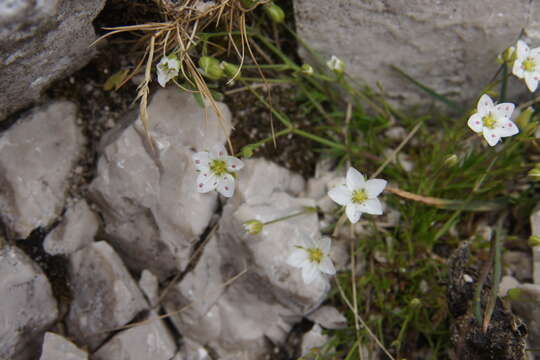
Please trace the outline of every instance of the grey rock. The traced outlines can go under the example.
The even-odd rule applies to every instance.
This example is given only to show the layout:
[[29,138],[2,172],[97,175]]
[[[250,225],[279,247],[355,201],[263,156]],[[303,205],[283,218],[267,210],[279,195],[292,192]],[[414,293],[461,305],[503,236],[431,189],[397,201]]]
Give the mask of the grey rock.
[[540,286],[536,284],[521,284],[518,288],[520,291],[519,299],[512,300],[512,309],[516,315],[522,318],[527,326],[527,332],[528,334],[527,339],[531,348],[536,348],[540,346],[540,307],[538,307],[538,302],[540,302]]
[[76,123],[76,106],[70,102],[58,101],[37,109],[22,119],[0,137],[0,213],[5,224],[21,238],[26,238],[35,227],[48,226],[59,214],[64,205],[66,191],[69,184],[67,179],[75,162],[80,155],[84,145],[84,138]]
[[312,352],[312,349],[316,349],[322,347],[329,339],[327,335],[322,334],[322,328],[318,324],[314,324],[314,325],[308,332],[304,334],[302,338],[301,349],[301,354],[304,359],[308,359],[312,360],[317,358],[316,353]]
[[125,360],[170,360],[176,353],[176,345],[169,331],[156,313],[151,312],[150,317],[140,324],[134,326],[116,335],[106,343],[93,355],[93,359],[98,360],[116,360],[120,359]]
[[343,314],[338,311],[335,307],[331,306],[322,306],[307,316],[308,319],[314,322],[327,329],[344,329],[347,325],[347,321]]
[[85,200],[80,200],[72,206],[68,208],[64,217],[60,224],[51,231],[46,237],[43,245],[46,252],[52,255],[56,255],[60,254],[67,255],[72,253],[92,243],[99,227],[99,220],[96,214],[89,207]]
[[314,200],[294,197],[290,194],[302,191],[303,181],[285,170],[262,160],[251,160],[246,163],[247,174],[240,176],[238,191],[224,208],[218,232],[207,243],[196,267],[171,289],[165,301],[167,313],[185,309],[171,319],[185,336],[217,351],[221,359],[263,359],[268,350],[268,341],[277,344],[282,344],[294,323],[321,304],[329,288],[328,280],[306,286],[303,281],[299,269],[289,266],[286,262],[288,255],[295,244],[300,232],[320,237],[317,215],[313,213],[306,214],[265,226],[259,235],[250,235],[245,232],[243,223],[251,219],[257,219],[264,222],[297,212],[306,206],[314,206]]
[[7,246],[0,250],[0,297],[1,301],[0,312],[0,359],[21,360],[35,359],[41,348],[41,341],[46,330],[57,320],[58,314],[57,303],[53,295],[48,279],[37,265],[19,249],[15,247]]
[[[400,100],[406,99],[408,103],[413,104],[426,100],[425,94],[390,68],[391,64],[397,66],[422,83],[445,95],[468,100],[473,99],[486,86],[497,69],[496,56],[507,47],[515,44],[522,30],[536,41],[540,41],[539,5],[535,1],[525,0],[508,1],[504,0],[484,0],[478,1],[458,0],[449,2],[432,0],[375,0],[367,1],[343,0],[338,3],[324,0],[295,0],[295,20],[299,36],[327,60],[333,54],[344,60],[348,73],[372,86],[380,82],[389,98]],[[525,91],[524,84],[516,81],[521,89]]]
[[515,277],[518,281],[523,282],[527,281],[532,279],[532,263],[531,256],[525,252],[517,251],[505,251],[503,254],[502,259],[505,266],[505,270]]
[[80,349],[74,344],[66,339],[62,336],[50,332],[45,333],[44,341],[40,360],[88,360],[88,354],[84,351]]
[[143,270],[139,282],[139,286],[148,300],[149,304],[153,307],[157,305],[159,297],[159,282],[156,276],[152,274],[149,270]]
[[231,130],[230,113],[224,104],[218,105],[224,114],[223,127],[211,108],[202,109],[196,102],[191,94],[180,92],[174,87],[157,91],[148,108],[150,120],[150,133],[154,143],[155,153],[150,149],[139,120],[122,132],[116,140],[106,147],[98,165],[98,175],[91,186],[91,194],[103,214],[107,239],[119,252],[129,267],[138,271],[148,269],[162,280],[186,266],[194,243],[207,227],[217,204],[217,193],[200,194],[196,192],[196,171],[192,162],[192,152],[208,149],[217,144],[223,144]]
[[197,342],[193,341],[188,338],[183,338],[182,341],[181,349],[177,355],[173,360],[212,360],[207,350],[199,344]]
[[14,1],[8,0],[0,2],[0,81],[3,85],[3,95],[0,99],[0,121],[10,114],[36,100],[44,89],[54,81],[63,77],[87,64],[96,50],[88,46],[96,39],[92,21],[105,5],[105,0],[45,0],[41,1],[27,0]]
[[515,288],[519,288],[520,284],[518,280],[511,276],[503,276],[501,280],[499,285],[498,296],[503,297],[507,295],[508,291]]
[[73,297],[69,312],[66,319],[66,323],[69,335],[78,341],[78,343],[87,345],[94,351],[108,335],[108,332],[125,325],[129,322],[138,314],[147,308],[144,297],[119,257],[105,241],[98,241],[70,255],[68,271]]
[[[540,247],[536,246],[532,248],[533,262],[532,267],[533,265],[533,271],[532,275],[534,284],[540,285]],[[537,206],[533,212],[530,217],[531,229],[531,235],[536,236],[540,236],[540,207]]]

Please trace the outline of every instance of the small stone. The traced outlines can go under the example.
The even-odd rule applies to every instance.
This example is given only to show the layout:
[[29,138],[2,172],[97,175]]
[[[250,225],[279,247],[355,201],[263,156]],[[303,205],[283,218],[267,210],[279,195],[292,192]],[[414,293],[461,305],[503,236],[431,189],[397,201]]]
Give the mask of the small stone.
[[96,214],[89,207],[85,200],[80,200],[68,209],[61,223],[50,232],[46,237],[43,245],[46,252],[51,255],[57,255],[59,254],[68,255],[92,243],[99,227],[99,220]]
[[139,281],[139,286],[143,292],[147,299],[151,307],[156,306],[159,299],[159,285],[158,278],[149,271],[145,269],[141,274],[141,277]]
[[212,360],[207,350],[202,346],[194,341],[193,341],[188,338],[183,338],[182,341],[181,349],[177,355],[173,360]]
[[338,311],[335,307],[331,306],[322,306],[307,316],[308,319],[314,322],[327,329],[342,329],[347,327],[347,321],[343,314]]
[[532,278],[532,263],[531,256],[525,252],[517,251],[505,251],[502,256],[502,260],[506,270],[519,281],[522,282],[530,281]]
[[66,324],[69,334],[81,344],[87,345],[94,351],[108,335],[108,332],[125,325],[129,322],[138,314],[148,308],[141,292],[119,257],[107,242],[101,241],[92,244],[70,255],[69,262],[69,278],[72,289],[73,299],[66,320]]
[[41,341],[46,330],[57,320],[58,314],[57,302],[54,297],[48,279],[38,266],[25,254],[17,247],[6,246],[0,250],[0,297],[1,301],[0,312],[0,359],[19,360],[35,360],[41,348]]
[[511,276],[503,276],[503,277],[500,282],[499,287],[498,296],[502,297],[506,296],[509,290],[513,289],[518,288],[520,284],[518,280]]
[[88,354],[80,349],[74,344],[63,337],[59,335],[55,334],[51,332],[48,332],[45,334],[42,352],[41,356],[39,360],[88,360]]
[[69,185],[67,179],[77,159],[81,155],[85,141],[81,131],[75,123],[76,106],[71,102],[60,101],[35,109],[6,131],[0,138],[0,174],[0,214],[5,224],[21,238],[26,238],[34,228],[48,226],[60,213],[64,205],[66,191]]

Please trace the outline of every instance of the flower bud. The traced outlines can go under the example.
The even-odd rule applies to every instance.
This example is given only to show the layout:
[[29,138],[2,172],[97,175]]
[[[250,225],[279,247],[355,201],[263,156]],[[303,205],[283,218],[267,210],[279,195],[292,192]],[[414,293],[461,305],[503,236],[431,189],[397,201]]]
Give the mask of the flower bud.
[[514,301],[520,300],[522,291],[518,288],[512,288],[507,291],[507,298]]
[[445,159],[444,164],[449,167],[453,167],[458,164],[459,160],[458,156],[455,154],[453,154],[451,155]]
[[250,220],[243,223],[243,225],[245,230],[248,234],[253,235],[259,234],[262,230],[264,226],[264,225],[261,221],[255,220]]
[[330,58],[330,59],[326,64],[328,68],[338,74],[342,74],[344,72],[345,68],[345,63],[340,59],[334,55]]
[[219,61],[212,57],[204,56],[199,59],[199,66],[202,68],[204,76],[212,80],[216,80],[220,79],[223,75],[223,70],[220,66]]
[[540,246],[540,236],[534,235],[533,235],[529,237],[528,241],[528,245],[531,247],[533,247]]
[[422,304],[421,300],[417,298],[413,298],[410,302],[409,305],[414,308],[418,307]]
[[536,167],[532,169],[528,172],[528,177],[533,181],[540,181],[540,168]]
[[240,68],[237,65],[223,61],[220,64],[220,66],[223,70],[226,75],[232,78],[236,76],[239,76],[240,72]]
[[515,60],[516,60],[517,56],[514,46],[511,46],[503,51],[502,53],[498,55],[497,60],[500,64],[507,63],[511,66]]
[[522,131],[523,131],[527,128],[532,116],[534,112],[533,107],[529,107],[524,110],[516,117],[515,122]]
[[314,70],[312,66],[308,64],[303,64],[301,67],[301,72],[306,75],[312,75],[314,72]]
[[285,18],[285,15],[283,10],[279,6],[272,2],[268,3],[264,5],[264,10],[266,14],[273,22],[278,23],[283,23]]

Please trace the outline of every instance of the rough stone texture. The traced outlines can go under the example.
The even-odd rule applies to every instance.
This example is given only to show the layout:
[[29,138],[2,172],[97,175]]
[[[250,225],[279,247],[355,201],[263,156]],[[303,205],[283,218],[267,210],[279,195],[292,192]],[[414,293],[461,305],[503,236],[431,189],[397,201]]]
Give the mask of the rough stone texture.
[[69,102],[62,101],[52,103],[47,106],[36,109],[0,136],[0,213],[5,224],[21,238],[26,238],[32,230],[37,227],[49,225],[61,211],[64,204],[65,194],[68,184],[67,178],[75,161],[81,153],[84,142],[84,138],[76,123],[76,106]]
[[522,284],[517,287],[520,291],[519,300],[512,301],[512,309],[517,315],[521,317],[527,326],[528,334],[527,339],[531,348],[536,348],[540,347],[540,309],[538,306],[538,302],[540,302],[540,286],[536,284]]
[[338,311],[335,307],[331,306],[322,306],[316,310],[312,313],[307,316],[308,319],[320,325],[325,328],[330,329],[342,329],[347,327],[347,321],[343,314]]
[[93,360],[114,360],[118,359],[125,360],[170,360],[176,353],[176,345],[169,331],[165,326],[162,320],[158,319],[158,315],[152,312],[146,323],[135,326],[116,335],[98,350],[93,356]]
[[532,263],[530,255],[524,252],[518,251],[505,251],[503,254],[502,259],[505,266],[505,270],[515,277],[515,278],[521,282],[530,281],[532,278]]
[[86,65],[96,50],[88,46],[96,39],[92,24],[93,20],[104,6],[106,0],[24,0],[16,1],[9,0],[0,2],[0,79],[3,89],[0,99],[0,121],[13,112],[27,105],[38,98],[42,90],[52,82]]
[[15,247],[6,246],[0,252],[0,297],[1,301],[0,312],[0,359],[21,360],[32,360],[36,358],[40,351],[43,334],[56,320],[58,315],[57,303],[52,293],[51,287],[47,278],[36,264],[19,249]]
[[45,334],[41,357],[39,360],[88,360],[88,354],[80,349],[74,344],[63,337],[59,335],[49,332]]
[[128,127],[116,140],[106,147],[98,165],[98,176],[92,184],[91,190],[105,218],[105,232],[109,241],[119,252],[129,267],[138,271],[148,269],[161,279],[186,266],[194,243],[207,227],[217,204],[217,193],[200,194],[196,192],[196,171],[192,162],[192,152],[211,148],[215,144],[224,143],[230,131],[230,114],[225,105],[219,104],[224,116],[224,132],[217,117],[210,108],[202,109],[196,102],[192,95],[172,88],[157,91],[149,106],[150,132],[155,144],[156,155],[149,149],[140,120]]
[[[390,69],[391,65],[397,66],[419,81],[444,94],[471,101],[487,84],[497,69],[496,56],[507,47],[514,44],[524,28],[530,37],[535,37],[533,44],[538,46],[540,25],[540,6],[538,2],[527,0],[483,0],[479,1],[459,0],[451,1],[429,0],[344,0],[337,2],[321,0],[295,0],[295,19],[299,36],[326,59],[333,54],[344,60],[349,74],[373,86],[380,82],[390,98],[416,103],[429,99],[417,88]],[[524,84],[519,83],[520,89],[525,90]]]
[[63,221],[49,233],[46,237],[43,245],[46,252],[52,255],[57,255],[59,254],[68,255],[92,243],[99,227],[99,219],[95,213],[89,207],[85,200],[80,200],[66,210]]
[[[540,285],[540,246],[532,247],[533,259],[533,273],[532,275],[534,284]],[[531,235],[540,236],[540,207],[537,207],[533,212],[530,217],[531,229]]]
[[149,270],[143,270],[139,282],[139,287],[143,292],[151,307],[153,307],[157,305],[159,298],[159,282],[156,276],[152,274]]
[[114,250],[104,240],[92,244],[72,254],[69,259],[69,279],[72,287],[73,299],[66,321],[69,335],[76,339],[78,343],[87,345],[94,350],[108,335],[106,331],[125,325],[139,313],[147,308],[146,302],[137,285]]
[[193,341],[188,338],[183,338],[182,341],[181,349],[177,355],[173,360],[211,360],[207,350],[199,344]]
[[166,311],[172,312],[191,305],[172,319],[181,333],[203,345],[216,350],[221,359],[261,359],[267,354],[269,343],[282,344],[292,325],[319,305],[324,299],[329,288],[328,281],[308,285],[304,284],[299,270],[286,264],[286,260],[301,231],[313,236],[320,236],[317,215],[310,213],[266,226],[259,235],[248,235],[243,228],[243,222],[252,219],[267,221],[299,211],[305,206],[314,206],[314,200],[294,197],[304,188],[303,180],[283,169],[264,160],[248,160],[246,164],[246,172],[240,176],[238,190],[233,198],[225,206],[217,234],[209,240],[195,269],[171,289],[165,302]]

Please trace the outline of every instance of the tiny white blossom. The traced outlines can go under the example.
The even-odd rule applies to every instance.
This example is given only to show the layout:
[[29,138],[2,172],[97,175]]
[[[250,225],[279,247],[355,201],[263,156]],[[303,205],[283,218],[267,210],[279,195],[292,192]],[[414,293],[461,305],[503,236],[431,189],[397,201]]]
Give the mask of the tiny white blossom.
[[326,64],[329,69],[337,73],[343,73],[345,69],[345,63],[340,59],[334,55],[332,55],[330,59],[331,60],[328,60]]
[[168,56],[164,56],[157,65],[157,69],[158,83],[164,88],[168,81],[178,76],[179,71],[180,67],[180,63],[175,54],[173,54]]
[[301,243],[295,246],[295,250],[290,255],[287,260],[287,264],[301,269],[303,281],[307,284],[320,280],[322,277],[322,273],[330,275],[334,275],[336,271],[329,255],[331,247],[331,238],[325,237],[318,239],[312,239],[302,232],[302,237],[299,242]]
[[467,124],[475,133],[482,133],[485,139],[491,147],[492,146],[496,145],[502,137],[508,137],[519,133],[519,130],[515,123],[511,120],[511,116],[514,109],[514,104],[510,103],[503,103],[495,105],[489,95],[483,94],[480,99],[477,106],[477,112],[470,117]]
[[513,65],[512,72],[517,77],[525,80],[527,86],[532,93],[537,89],[540,78],[540,47],[532,49],[531,50],[523,40],[518,40],[516,48],[516,58]]
[[387,181],[382,179],[371,179],[366,181],[363,175],[353,167],[348,169],[345,181],[343,184],[337,186],[330,190],[328,194],[331,199],[340,205],[346,206],[346,214],[351,223],[356,223],[360,218],[362,213],[366,213],[380,216],[383,212],[381,203],[377,198],[386,186]]
[[226,197],[230,197],[234,194],[235,184],[235,180],[234,173],[242,169],[244,165],[242,161],[235,157],[228,155],[225,149],[222,145],[217,145],[209,152],[198,152],[193,155],[193,159],[196,168],[199,173],[196,186],[199,193],[205,193],[216,190]]

